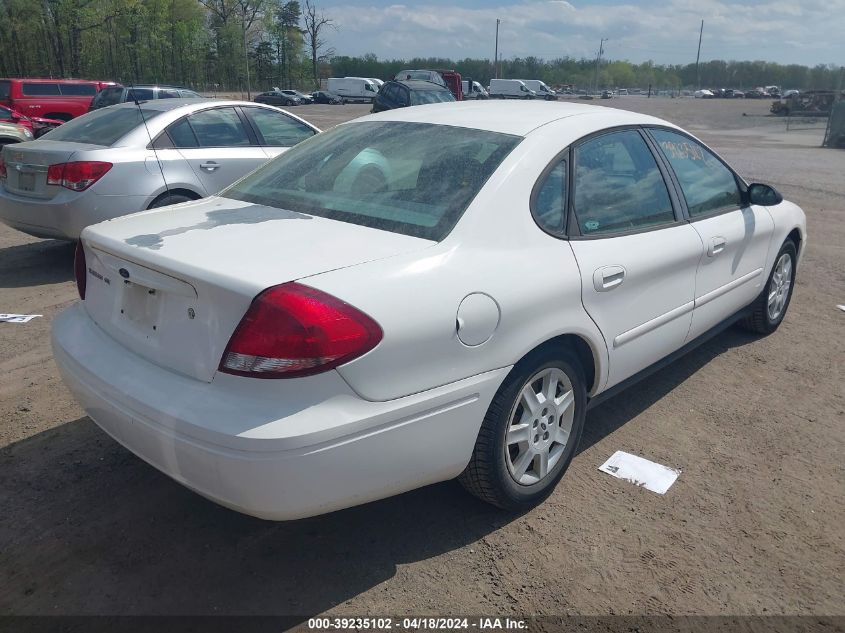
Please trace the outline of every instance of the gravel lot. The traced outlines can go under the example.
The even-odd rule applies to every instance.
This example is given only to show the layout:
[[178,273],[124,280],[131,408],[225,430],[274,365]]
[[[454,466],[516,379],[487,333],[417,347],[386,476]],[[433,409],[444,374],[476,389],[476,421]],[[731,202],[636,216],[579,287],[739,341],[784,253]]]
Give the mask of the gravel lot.
[[[586,435],[566,477],[546,504],[522,516],[505,515],[467,496],[456,483],[445,483],[332,515],[284,524],[267,523],[220,508],[176,484],[126,451],[98,430],[65,390],[51,356],[48,333],[53,316],[76,299],[70,244],[35,240],[0,225],[0,311],[44,314],[27,325],[0,325],[0,614],[413,614],[845,614],[845,517],[843,460],[845,413],[842,365],[845,354],[845,285],[845,151],[821,149],[821,129],[786,133],[783,121],[767,117],[768,101],[701,101],[627,97],[607,104],[652,113],[687,127],[716,148],[748,179],[770,182],[807,211],[810,240],[788,316],[777,333],[761,340],[733,328],[630,390],[588,413]],[[597,467],[619,448],[683,470],[681,477],[664,497],[598,473]],[[300,106],[293,111],[323,128],[366,113],[368,106]]]

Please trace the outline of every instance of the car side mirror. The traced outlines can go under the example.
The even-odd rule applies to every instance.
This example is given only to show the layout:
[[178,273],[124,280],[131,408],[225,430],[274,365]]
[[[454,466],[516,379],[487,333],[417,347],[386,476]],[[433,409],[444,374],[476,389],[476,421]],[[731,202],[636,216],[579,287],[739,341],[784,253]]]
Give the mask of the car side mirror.
[[752,204],[763,206],[775,206],[783,201],[783,196],[773,187],[769,185],[758,183],[749,184],[747,195],[748,201]]

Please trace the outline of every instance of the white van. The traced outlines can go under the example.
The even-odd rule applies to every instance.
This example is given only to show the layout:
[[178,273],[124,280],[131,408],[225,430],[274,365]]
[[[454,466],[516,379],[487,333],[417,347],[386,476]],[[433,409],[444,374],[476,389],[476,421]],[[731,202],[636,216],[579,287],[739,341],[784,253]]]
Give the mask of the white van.
[[376,91],[378,91],[384,83],[384,81],[380,79],[376,78],[366,77],[345,77],[348,79],[366,79],[370,81],[375,85]]
[[506,98],[531,99],[536,98],[536,93],[525,85],[522,80],[514,79],[491,79],[489,90],[490,98]]
[[353,77],[345,77],[343,78],[329,78],[327,84],[327,91],[336,94],[345,102],[364,102],[371,103],[374,101],[378,88],[372,80],[363,78]]
[[524,79],[521,80],[526,87],[536,93],[537,98],[542,98],[548,100],[556,100],[558,95],[546,84],[540,80],[528,80]]
[[489,94],[480,83],[476,81],[472,81],[471,89],[467,80],[462,80],[462,91],[464,100],[477,99],[489,99]]

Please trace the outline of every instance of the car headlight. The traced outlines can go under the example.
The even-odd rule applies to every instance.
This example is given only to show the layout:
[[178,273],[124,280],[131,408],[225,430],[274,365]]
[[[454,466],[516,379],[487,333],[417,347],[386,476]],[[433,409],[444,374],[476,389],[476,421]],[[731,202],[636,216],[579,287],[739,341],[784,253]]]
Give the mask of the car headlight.
[[28,128],[24,128],[23,131],[24,135],[29,138],[34,138],[33,132],[29,129]]

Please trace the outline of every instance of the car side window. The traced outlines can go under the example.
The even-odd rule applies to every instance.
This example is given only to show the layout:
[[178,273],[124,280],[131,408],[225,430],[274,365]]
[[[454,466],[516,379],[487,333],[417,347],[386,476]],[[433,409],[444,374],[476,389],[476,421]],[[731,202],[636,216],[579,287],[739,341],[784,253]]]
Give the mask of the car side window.
[[567,160],[561,160],[547,174],[538,188],[534,202],[533,209],[535,218],[540,227],[550,232],[559,233],[565,229],[566,207],[566,192]]
[[243,110],[258,130],[263,140],[265,145],[273,146],[290,147],[314,135],[315,131],[303,123],[282,113],[262,108],[246,107]]
[[167,132],[175,147],[180,148],[193,148],[198,147],[198,142],[189,122],[187,118],[183,118],[167,127]]
[[248,134],[234,108],[230,107],[223,107],[203,111],[190,115],[188,119],[195,134],[199,145],[205,147],[220,147],[247,146],[251,145]]
[[662,129],[650,129],[651,133],[676,175],[684,195],[691,218],[710,214],[718,210],[741,207],[742,197],[735,177],[732,171],[702,145],[683,135]]
[[406,88],[402,87],[403,88],[398,88],[398,95],[397,102],[402,106],[406,106],[410,105],[410,90]]
[[574,212],[582,235],[586,236],[643,229],[673,223],[675,218],[667,187],[656,161],[644,139],[637,130],[623,130],[602,135],[582,143],[574,149]]
[[127,94],[127,101],[141,101],[152,100],[154,97],[154,93],[152,89],[144,88],[130,88]]
[[60,94],[59,85],[55,83],[24,83],[22,87],[22,92],[23,96],[59,96]]
[[158,92],[158,99],[179,98],[179,92],[174,90],[160,89]]
[[97,92],[96,87],[92,84],[60,84],[59,86],[61,94],[67,96],[94,96]]

